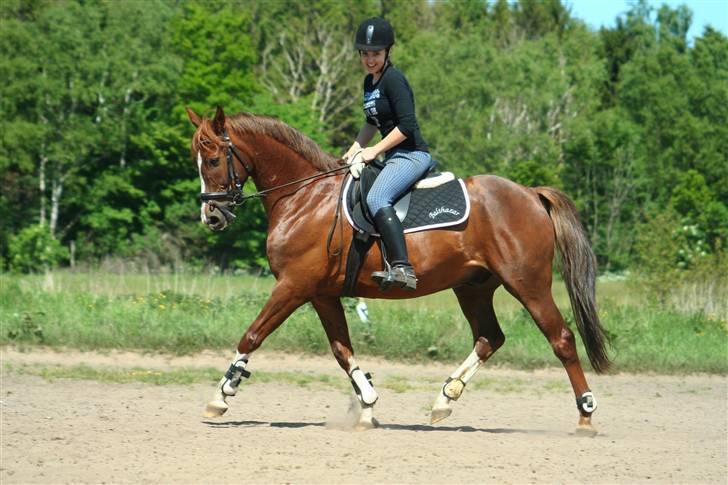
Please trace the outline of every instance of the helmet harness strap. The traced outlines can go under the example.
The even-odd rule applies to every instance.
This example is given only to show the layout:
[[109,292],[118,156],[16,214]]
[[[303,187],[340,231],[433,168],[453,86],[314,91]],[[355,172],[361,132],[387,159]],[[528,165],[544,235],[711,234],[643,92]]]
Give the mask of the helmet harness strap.
[[390,57],[391,45],[390,47],[386,49],[385,60],[381,70],[380,69],[379,74],[383,74],[390,62]]

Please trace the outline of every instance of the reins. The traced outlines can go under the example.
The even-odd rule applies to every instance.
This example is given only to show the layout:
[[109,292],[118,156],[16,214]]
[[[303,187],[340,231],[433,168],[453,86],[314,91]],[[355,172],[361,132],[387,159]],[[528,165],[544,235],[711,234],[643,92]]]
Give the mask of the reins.
[[[252,175],[253,171],[253,167],[244,160],[232,142],[226,131],[223,134],[223,139],[227,144],[227,151],[226,155],[228,167],[228,175],[229,179],[228,190],[224,192],[207,192],[199,194],[201,202],[213,202],[222,201],[229,202],[232,207],[240,206],[250,199],[261,198],[271,192],[307,181],[325,177],[333,173],[349,169],[349,165],[343,165],[327,171],[322,172],[247,195],[243,193],[241,181],[234,167],[233,156],[242,164],[246,171],[248,176]],[[220,204],[213,204],[215,207],[219,208]]]
[[267,189],[245,196],[243,196],[245,200],[253,198],[257,198],[264,197],[268,193],[282,188],[318,178],[322,178],[335,172],[349,169],[349,166],[342,166],[330,170],[296,180]]

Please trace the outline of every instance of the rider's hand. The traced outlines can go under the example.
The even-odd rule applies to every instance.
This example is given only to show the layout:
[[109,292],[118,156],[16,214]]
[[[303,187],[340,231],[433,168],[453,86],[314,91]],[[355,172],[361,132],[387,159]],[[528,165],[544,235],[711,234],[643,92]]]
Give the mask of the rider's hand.
[[378,157],[379,153],[374,147],[370,147],[363,149],[361,153],[363,162],[368,164],[370,162],[374,160]]
[[342,157],[342,158],[347,164],[351,162],[351,158],[359,151],[361,150],[361,146],[356,142],[354,142],[354,143]]
[[363,169],[366,166],[362,159],[361,155],[363,152],[362,150],[358,150],[351,158],[351,160],[349,163],[349,169],[352,175],[355,179],[359,178]]

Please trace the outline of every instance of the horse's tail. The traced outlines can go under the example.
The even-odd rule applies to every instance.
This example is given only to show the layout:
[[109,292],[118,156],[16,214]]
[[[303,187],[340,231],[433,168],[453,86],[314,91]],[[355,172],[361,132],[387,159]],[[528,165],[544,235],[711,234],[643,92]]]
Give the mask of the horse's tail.
[[597,313],[596,296],[596,258],[580,222],[575,205],[563,192],[550,187],[536,187],[534,189],[548,212],[553,223],[558,251],[562,257],[561,273],[566,285],[579,333],[585,346],[590,363],[597,373],[602,373],[608,370],[611,364],[605,348],[608,339],[602,327]]

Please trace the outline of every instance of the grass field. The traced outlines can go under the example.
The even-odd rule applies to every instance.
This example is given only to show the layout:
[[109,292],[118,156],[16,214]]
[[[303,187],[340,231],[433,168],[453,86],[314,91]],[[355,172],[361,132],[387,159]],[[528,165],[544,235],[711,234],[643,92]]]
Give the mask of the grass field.
[[[0,275],[0,345],[40,345],[86,349],[125,349],[179,353],[188,353],[207,348],[233,348],[268,296],[274,279],[249,276],[185,274],[167,275],[80,273],[59,271],[42,275]],[[612,355],[617,371],[682,373],[687,372],[727,373],[728,369],[728,329],[725,320],[697,313],[685,313],[652,303],[636,288],[623,281],[600,281],[597,288],[601,319],[613,342]],[[472,348],[470,331],[451,291],[407,301],[368,300],[371,324],[361,324],[354,310],[355,299],[345,299],[353,342],[358,353],[402,360],[426,360],[461,361]],[[560,365],[530,317],[510,295],[500,289],[496,296],[496,310],[508,341],[492,358],[492,364],[524,368]],[[315,313],[308,304],[295,312],[282,327],[265,342],[265,348],[322,354],[329,352],[328,343]],[[570,326],[572,318],[565,289],[560,282],[555,282],[553,294]],[[586,362],[584,349],[580,348],[581,359]]]

